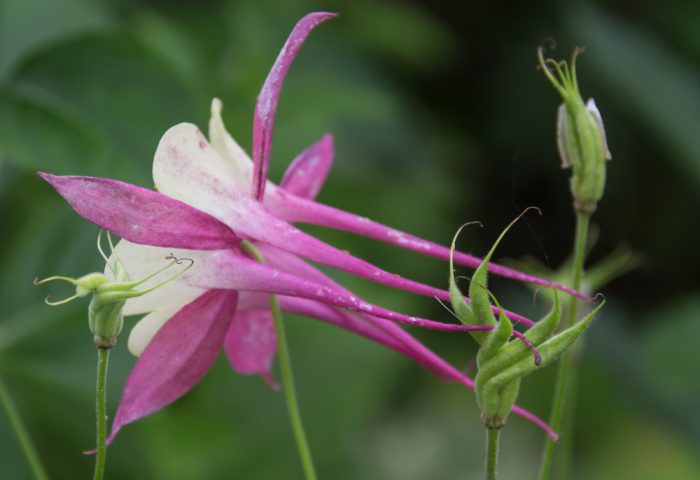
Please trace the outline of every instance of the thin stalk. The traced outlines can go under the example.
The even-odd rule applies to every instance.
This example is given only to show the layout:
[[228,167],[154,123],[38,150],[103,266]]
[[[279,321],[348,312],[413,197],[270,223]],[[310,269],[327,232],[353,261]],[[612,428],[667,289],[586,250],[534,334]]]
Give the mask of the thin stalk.
[[35,479],[40,480],[47,480],[48,477],[25,425],[13,400],[4,382],[0,378],[0,401],[13,429]]
[[316,480],[316,475],[313,461],[305,433],[299,410],[294,383],[293,374],[284,325],[282,316],[277,299],[275,295],[270,295],[270,303],[274,320],[275,328],[277,339],[277,347],[282,379],[282,383],[287,403],[290,420],[296,441],[305,476],[307,480]]
[[107,427],[106,423],[106,384],[109,353],[110,349],[98,347],[98,360],[96,390],[96,410],[97,444],[95,465],[94,480],[102,480],[104,477],[104,473],[106,462],[106,445],[105,447]]
[[497,476],[497,464],[499,449],[499,443],[500,429],[487,428],[487,440],[486,463],[486,480],[496,480]]
[[[560,430],[566,404],[570,399],[573,389],[574,375],[572,375],[572,361],[574,348],[565,352],[560,360],[552,403],[549,425],[556,431]],[[577,219],[574,249],[574,260],[572,274],[572,289],[580,290],[586,250],[586,244],[590,219],[590,215],[582,212],[577,212]],[[550,476],[553,462],[555,445],[551,438],[546,438],[542,459],[539,480],[548,480]],[[577,314],[578,299],[572,295],[569,300],[566,326],[570,328],[575,322]]]
[[[306,436],[302,421],[297,398],[292,367],[283,319],[276,295],[270,295],[269,300],[274,322],[277,341],[277,353],[279,361],[282,380],[282,385],[292,428],[306,480],[316,480],[316,474],[310,448]],[[260,263],[265,263],[264,258],[256,248],[248,241],[242,241],[242,248]]]

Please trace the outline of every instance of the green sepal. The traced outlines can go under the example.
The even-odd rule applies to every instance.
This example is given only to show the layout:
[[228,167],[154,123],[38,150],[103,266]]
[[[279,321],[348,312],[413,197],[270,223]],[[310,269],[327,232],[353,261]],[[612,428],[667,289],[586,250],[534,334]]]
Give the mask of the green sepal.
[[[512,226],[519,220],[522,215],[532,208],[532,207],[525,210],[508,225],[504,229],[496,240],[487,254],[484,258],[472,277],[470,284],[469,294],[471,299],[471,307],[477,325],[487,325],[496,326],[497,322],[495,316],[491,310],[490,295],[488,289],[488,269],[489,263],[498,246]],[[474,332],[473,336],[482,345],[489,333],[481,332]]]
[[476,323],[470,307],[464,298],[463,294],[457,285],[454,274],[454,263],[453,259],[456,246],[456,241],[462,229],[469,224],[464,224],[457,231],[453,238],[450,251],[449,268],[449,291],[451,304],[455,314],[460,321],[465,325],[476,325]]
[[513,326],[497,299],[493,297],[494,301],[500,310],[499,319],[495,328],[491,331],[487,333],[487,337],[477,354],[477,365],[479,369],[498,353],[509,341],[513,333]]
[[[523,342],[518,339],[513,339],[491,358],[488,362],[484,362],[480,367],[475,380],[478,386],[505,369],[510,365],[526,358],[533,363],[532,356],[532,352]],[[559,296],[555,289],[553,289],[555,302],[551,310],[539,321],[525,332],[524,336],[536,347],[545,341],[555,330],[561,319],[562,312],[559,300]]]

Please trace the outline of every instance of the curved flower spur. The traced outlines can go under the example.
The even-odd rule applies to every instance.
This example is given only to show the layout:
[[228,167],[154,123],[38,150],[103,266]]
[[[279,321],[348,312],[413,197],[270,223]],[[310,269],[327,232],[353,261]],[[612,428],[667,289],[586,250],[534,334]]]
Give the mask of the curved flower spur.
[[[213,100],[209,143],[193,124],[179,124],[166,132],[158,147],[152,169],[157,192],[114,180],[90,177],[42,175],[83,217],[125,238],[116,248],[132,276],[152,258],[162,258],[160,247],[188,249],[182,255],[195,260],[195,266],[178,280],[140,300],[126,302],[125,314],[150,312],[132,344],[144,351],[129,379],[113,427],[112,438],[123,424],[136,420],[168,404],[189,390],[210,366],[218,349],[224,344],[234,367],[244,373],[262,373],[267,379],[275,342],[269,336],[269,316],[251,291],[279,294],[283,308],[333,322],[406,354],[445,378],[473,386],[470,381],[391,322],[452,331],[489,330],[493,327],[446,324],[400,314],[363,301],[337,285],[298,257],[335,267],[379,283],[449,301],[449,292],[399,277],[322,242],[292,226],[288,221],[302,221],[347,230],[448,260],[451,250],[314,201],[332,162],[332,140],[328,135],[296,158],[278,187],[266,179],[275,111],[284,76],[310,29],[335,15],[327,13],[311,13],[299,21],[279,55],[259,95],[254,118],[254,158],[252,162],[225,129],[220,117],[221,103]],[[489,271],[517,280],[552,286],[587,299],[566,287],[493,264]],[[264,254],[266,265],[253,260],[240,248],[242,239],[250,242]],[[481,260],[458,252],[455,262],[476,267]],[[167,385],[155,381],[148,372],[177,379]],[[247,332],[256,332],[253,348],[246,349]],[[532,322],[509,311],[509,318],[531,326]],[[519,413],[547,428],[538,418],[518,409]],[[176,351],[179,362],[173,362],[168,352]],[[334,307],[361,313],[357,317]],[[188,331],[187,345],[180,333]],[[140,330],[146,333],[138,340]]]

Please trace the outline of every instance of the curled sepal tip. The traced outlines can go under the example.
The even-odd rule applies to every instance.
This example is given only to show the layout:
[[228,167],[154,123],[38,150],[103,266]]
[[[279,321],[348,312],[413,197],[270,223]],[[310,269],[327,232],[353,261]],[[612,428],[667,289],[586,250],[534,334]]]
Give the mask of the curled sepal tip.
[[[457,238],[462,229],[468,225],[477,224],[481,226],[481,222],[472,222],[462,225],[453,238],[450,254],[450,261],[449,290],[451,302],[456,315],[464,324],[473,325],[483,325],[496,326],[497,322],[491,308],[487,286],[488,269],[490,260],[498,246],[510,228],[528,211],[534,210],[541,214],[540,210],[536,207],[528,207],[503,230],[476,270],[470,281],[469,295],[471,299],[471,306],[467,303],[455,280],[453,259]],[[482,332],[473,332],[472,336],[479,344],[483,344],[488,335]]]
[[449,262],[449,291],[451,304],[457,318],[465,325],[472,325],[476,324],[470,307],[458,286],[455,278],[454,261],[454,254],[456,247],[456,242],[459,235],[464,228],[471,225],[475,225],[483,226],[479,221],[464,223],[457,231],[454,236],[451,244]]

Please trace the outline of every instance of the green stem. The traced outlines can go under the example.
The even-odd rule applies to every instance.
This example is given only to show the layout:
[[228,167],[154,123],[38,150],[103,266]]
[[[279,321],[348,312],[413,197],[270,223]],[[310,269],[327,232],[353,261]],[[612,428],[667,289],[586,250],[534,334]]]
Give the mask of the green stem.
[[104,477],[104,473],[106,461],[106,449],[105,445],[107,428],[106,423],[106,383],[109,354],[110,349],[98,347],[98,357],[96,395],[96,414],[97,436],[97,446],[94,476],[94,480],[102,480]]
[[22,420],[18,410],[4,382],[0,378],[0,400],[9,420],[32,472],[35,478],[39,480],[47,480],[48,476],[40,460],[34,445],[30,437],[27,429]]
[[[279,360],[283,389],[285,396],[291,424],[306,480],[317,480],[314,464],[302,421],[297,398],[290,356],[283,319],[276,295],[270,295],[269,300],[274,322],[277,340],[277,353]],[[244,240],[241,247],[260,263],[265,263],[263,256],[250,242]]]
[[496,480],[497,474],[497,464],[499,449],[499,441],[500,429],[487,428],[487,441],[486,464],[486,480]]
[[[572,348],[563,354],[560,361],[555,386],[549,424],[555,431],[559,431],[562,424],[565,406],[571,395],[573,388],[572,384],[574,380],[572,373],[572,357],[574,349]],[[576,236],[574,246],[574,259],[572,275],[572,288],[580,290],[586,250],[586,245],[590,220],[590,215],[582,212],[577,212]],[[551,439],[547,437],[542,458],[539,480],[549,480],[553,463],[555,444]],[[578,301],[576,297],[570,296],[566,326],[572,326],[576,319]],[[570,442],[572,439],[564,439]]]
[[270,303],[274,320],[277,339],[277,347],[282,379],[283,388],[287,402],[288,411],[291,423],[305,475],[307,480],[316,480],[316,475],[314,465],[302,422],[297,400],[289,352],[283,320],[277,299],[275,295],[270,295]]

